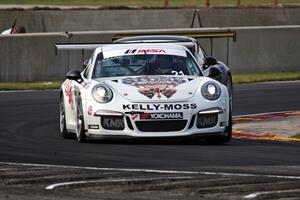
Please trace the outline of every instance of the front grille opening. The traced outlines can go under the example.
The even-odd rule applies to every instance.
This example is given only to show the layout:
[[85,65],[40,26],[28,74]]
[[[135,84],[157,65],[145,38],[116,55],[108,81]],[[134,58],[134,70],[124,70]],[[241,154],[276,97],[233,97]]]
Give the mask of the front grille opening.
[[137,127],[139,131],[146,132],[166,132],[179,131],[183,130],[186,126],[187,122],[187,120],[168,120],[154,121],[150,120],[152,121],[139,121],[135,122]]
[[125,126],[124,128],[124,123],[123,116],[101,116],[101,125],[104,129],[111,130],[124,130]]
[[190,123],[188,129],[191,129],[193,127],[195,120],[196,115],[193,115]]
[[134,130],[133,126],[129,117],[127,115],[126,118],[127,124],[129,129]]
[[218,122],[218,114],[201,114],[203,115],[198,114],[196,124],[197,128],[210,128],[216,126]]

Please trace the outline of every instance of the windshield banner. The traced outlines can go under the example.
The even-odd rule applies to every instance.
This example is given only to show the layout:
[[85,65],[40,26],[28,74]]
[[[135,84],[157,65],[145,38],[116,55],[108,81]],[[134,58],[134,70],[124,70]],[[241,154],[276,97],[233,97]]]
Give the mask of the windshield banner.
[[135,55],[141,55],[145,54],[154,55],[173,55],[178,56],[187,57],[186,53],[187,52],[182,49],[175,49],[157,48],[130,48],[126,49],[114,50],[108,51],[104,51],[103,54],[104,58],[114,57],[118,56]]

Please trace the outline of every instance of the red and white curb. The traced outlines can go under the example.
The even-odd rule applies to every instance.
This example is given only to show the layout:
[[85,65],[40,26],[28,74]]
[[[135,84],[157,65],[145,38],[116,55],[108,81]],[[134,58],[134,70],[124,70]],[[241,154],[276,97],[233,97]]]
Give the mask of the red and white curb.
[[[250,122],[261,121],[269,119],[281,118],[285,118],[293,116],[300,116],[300,111],[289,111],[287,112],[281,112],[263,113],[259,114],[249,115],[238,116],[234,117],[234,123],[245,122]],[[281,141],[285,141],[300,142],[300,138],[295,138],[284,136],[280,136],[273,133],[257,134],[259,133],[251,132],[244,132],[240,130],[236,130],[234,129],[232,134],[234,138],[256,139],[261,140],[268,140]]]

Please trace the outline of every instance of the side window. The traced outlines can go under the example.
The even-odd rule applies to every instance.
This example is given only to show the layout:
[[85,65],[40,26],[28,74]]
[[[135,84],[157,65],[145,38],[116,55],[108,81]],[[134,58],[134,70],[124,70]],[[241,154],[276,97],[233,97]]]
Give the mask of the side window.
[[196,58],[198,61],[200,66],[202,66],[204,64],[205,56],[203,51],[201,47],[199,46],[198,45],[198,50],[196,56],[198,57]]
[[201,75],[201,73],[199,69],[197,63],[196,65],[195,61],[189,52],[187,52],[187,67],[190,75],[199,76]]
[[92,74],[92,78],[98,78],[102,76],[100,76],[102,68],[102,64],[101,63],[104,58],[103,59],[103,54],[104,53],[100,52],[95,59],[96,59],[95,62]]
[[84,71],[83,75],[86,79],[87,78],[90,71],[92,60],[94,58],[91,58],[88,63],[87,66]]

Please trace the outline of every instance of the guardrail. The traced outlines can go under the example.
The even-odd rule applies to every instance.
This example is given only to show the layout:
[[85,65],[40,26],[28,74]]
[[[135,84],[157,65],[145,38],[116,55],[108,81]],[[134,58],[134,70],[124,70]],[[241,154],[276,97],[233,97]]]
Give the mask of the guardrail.
[[[215,38],[213,43],[207,38],[200,38],[199,42],[207,52],[209,52],[219,60],[226,62],[232,68],[233,73],[238,72],[271,72],[299,70],[300,64],[299,54],[300,44],[300,26],[272,26],[268,27],[208,28],[143,30],[111,31],[78,32],[60,33],[47,33],[0,36],[0,81],[5,82],[47,81],[48,80],[60,80],[64,79],[66,72],[73,68],[82,69],[82,57],[81,52],[69,51],[60,53],[55,56],[55,43],[107,43],[111,42],[113,36],[123,34],[162,34],[166,35],[181,32],[189,33],[222,32],[236,32],[236,41],[220,38]],[[89,58],[91,51],[85,53],[85,58]]]
[[[210,5],[215,1],[209,0],[204,0],[204,6],[206,7],[210,7]],[[163,4],[165,8],[169,7],[170,6],[170,2],[173,2],[170,0],[163,0]],[[278,0],[269,0],[269,5],[277,6],[278,4]],[[239,6],[244,5],[241,2],[241,0],[235,0],[235,5],[239,7]],[[224,3],[224,6],[228,5],[228,0],[227,3]],[[255,4],[254,2],[253,5],[260,5],[259,3]],[[285,1],[284,3],[286,3]]]
[[[205,7],[209,7],[210,6],[212,1],[210,0],[205,0],[204,3]],[[270,0],[270,5],[277,6],[278,4],[278,0]],[[235,5],[237,6],[241,6],[241,0],[235,0]],[[165,7],[168,6],[168,2],[166,2],[164,3]],[[169,0],[164,0],[167,1]]]

